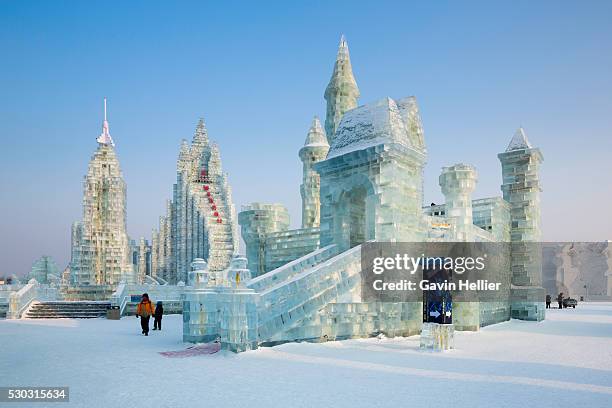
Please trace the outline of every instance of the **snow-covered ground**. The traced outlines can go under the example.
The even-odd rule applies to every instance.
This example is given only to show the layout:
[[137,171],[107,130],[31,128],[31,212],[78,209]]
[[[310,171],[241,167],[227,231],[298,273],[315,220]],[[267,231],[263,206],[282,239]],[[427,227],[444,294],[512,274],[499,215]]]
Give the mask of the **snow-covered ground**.
[[[238,354],[222,352],[213,355],[174,359],[162,357],[156,352],[186,348],[181,339],[181,316],[165,316],[163,332],[152,332],[149,337],[141,336],[137,318],[124,318],[120,321],[97,320],[0,320],[0,386],[70,386],[70,404],[30,404],[35,407],[52,406],[89,407],[363,407],[425,407],[440,406],[463,407],[612,407],[612,303],[580,304],[576,310],[549,310],[546,321],[540,323],[512,321],[485,328],[477,333],[457,333],[455,350],[445,353],[420,352],[418,336],[408,338],[355,340],[317,344],[290,344]],[[5,406],[25,406],[16,403]]]

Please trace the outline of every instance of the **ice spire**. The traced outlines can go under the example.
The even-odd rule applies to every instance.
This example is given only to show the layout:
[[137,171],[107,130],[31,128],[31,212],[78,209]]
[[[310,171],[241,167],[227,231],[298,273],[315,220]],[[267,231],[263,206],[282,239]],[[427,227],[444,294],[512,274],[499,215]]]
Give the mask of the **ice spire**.
[[190,152],[189,144],[186,139],[182,139],[179,154],[179,160],[185,160],[189,159],[189,150]]
[[212,177],[216,176],[220,176],[222,172],[221,169],[222,168],[220,154],[218,146],[215,142],[211,146],[211,151],[209,160],[208,165],[208,171],[210,176]]
[[517,150],[528,149],[532,148],[532,147],[527,138],[523,128],[519,127],[515,133],[506,150],[506,152]]
[[324,146],[329,147],[326,135],[322,127],[318,116],[315,115],[313,119],[312,123],[307,135],[304,146]]
[[208,137],[207,129],[203,118],[200,118],[197,125],[194,135],[192,144],[197,145],[207,145],[209,140]]
[[178,158],[177,163],[177,171],[182,172],[189,170],[190,156],[191,154],[189,144],[186,139],[182,139]]
[[102,131],[101,135],[96,139],[99,144],[115,146],[112,138],[109,132],[109,125],[107,119],[107,99],[105,96],[104,101],[104,117]]
[[357,107],[357,102],[360,95],[352,70],[348,46],[347,42],[343,34],[340,41],[333,72],[329,83],[325,91],[324,97],[327,102],[327,113],[325,123],[325,128],[328,140],[331,146],[335,134],[335,131],[344,113],[349,110]]

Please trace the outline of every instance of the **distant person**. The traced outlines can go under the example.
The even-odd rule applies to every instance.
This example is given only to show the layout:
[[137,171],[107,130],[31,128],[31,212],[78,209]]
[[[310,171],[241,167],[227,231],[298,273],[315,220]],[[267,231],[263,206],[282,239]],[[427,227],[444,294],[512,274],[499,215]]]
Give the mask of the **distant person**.
[[154,315],[154,309],[147,293],[144,293],[142,296],[141,302],[138,304],[136,317],[141,317],[141,322],[142,334],[148,337],[149,329],[149,321],[151,316]]
[[161,324],[163,313],[163,305],[162,301],[158,301],[156,305],[155,311],[154,314],[154,326],[153,330],[160,330],[161,332]]
[[551,301],[551,295],[547,294],[546,297],[546,309],[550,309]]
[[557,297],[558,304],[558,308],[561,309],[563,308],[563,294],[561,291]]

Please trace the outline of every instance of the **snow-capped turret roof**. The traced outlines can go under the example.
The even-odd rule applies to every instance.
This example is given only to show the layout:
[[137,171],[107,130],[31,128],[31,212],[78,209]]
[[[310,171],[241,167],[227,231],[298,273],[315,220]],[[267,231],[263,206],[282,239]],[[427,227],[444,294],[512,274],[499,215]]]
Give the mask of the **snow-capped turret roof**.
[[527,138],[523,128],[519,127],[515,133],[508,146],[506,152],[517,150],[528,149],[532,148],[532,147]]
[[314,116],[312,123],[307,135],[305,142],[304,147],[315,147],[319,146],[326,147],[330,147],[324,130],[321,125],[321,123],[318,116]]

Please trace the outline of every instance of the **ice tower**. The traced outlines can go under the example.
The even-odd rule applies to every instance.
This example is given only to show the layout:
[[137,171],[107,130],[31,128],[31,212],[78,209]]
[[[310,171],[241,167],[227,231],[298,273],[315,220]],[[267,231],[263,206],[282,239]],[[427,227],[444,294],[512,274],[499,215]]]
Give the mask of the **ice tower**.
[[209,269],[214,272],[226,269],[238,247],[236,225],[236,216],[227,174],[223,172],[220,154],[218,146],[210,142],[204,119],[199,119],[191,144],[184,140],[182,141],[177,162],[177,180],[173,187],[173,199],[167,202],[166,214],[160,218],[159,227],[152,235],[152,271],[154,276],[162,278],[171,283],[186,282],[193,260],[199,258],[206,260]]
[[352,70],[348,46],[347,41],[342,34],[332,75],[325,91],[324,97],[327,102],[327,110],[325,124],[325,129],[328,140],[331,146],[333,141],[337,127],[345,112],[358,106],[358,99],[360,95]]
[[136,282],[130,256],[129,241],[126,229],[126,185],[123,179],[106,115],[106,97],[104,103],[104,117],[101,135],[97,139],[98,147],[91,160],[84,183],[83,210],[83,221],[73,224],[71,260],[70,267],[73,282],[77,285],[87,284],[92,285],[116,285],[122,281]]
[[540,197],[541,187],[539,179],[539,167],[543,160],[543,156],[538,148],[533,148],[527,138],[523,129],[519,128],[514,135],[505,152],[498,155],[501,162],[503,183],[501,187],[503,193],[503,197],[510,205],[510,224],[512,285],[511,298],[512,307],[511,312],[513,318],[528,320],[543,320],[545,311],[544,306],[544,290],[542,286],[542,275],[540,209]]
[[239,214],[238,221],[241,228],[241,233],[246,245],[246,251],[248,262],[248,267],[254,277],[267,272],[265,260],[266,252],[266,236],[271,233],[288,230],[289,224],[289,214],[287,208],[280,204],[253,203],[247,206],[244,206]]
[[329,145],[325,134],[318,117],[315,116],[307,136],[304,146],[299,150],[299,157],[303,164],[303,181],[300,189],[302,200],[302,228],[318,227],[320,223],[320,179],[319,175],[313,168],[314,164],[325,159],[329,150]]
[[327,159],[314,165],[321,178],[321,247],[334,243],[345,250],[369,240],[393,242],[410,241],[421,241],[424,237],[424,232],[421,228],[422,172],[426,159],[424,146],[415,145],[411,132],[404,119],[410,115],[392,98],[385,98],[377,102],[359,107],[345,113],[339,125],[329,151]]

